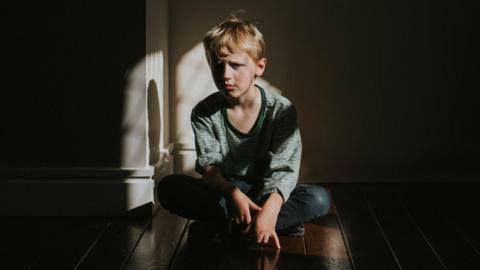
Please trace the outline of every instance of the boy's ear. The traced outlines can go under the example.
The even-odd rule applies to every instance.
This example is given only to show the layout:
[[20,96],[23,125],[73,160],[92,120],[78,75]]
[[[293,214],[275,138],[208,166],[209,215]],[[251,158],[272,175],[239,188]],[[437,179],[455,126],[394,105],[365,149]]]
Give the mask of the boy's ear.
[[267,59],[265,58],[261,58],[261,59],[257,61],[256,66],[256,72],[255,74],[257,77],[262,75],[265,69],[267,63]]

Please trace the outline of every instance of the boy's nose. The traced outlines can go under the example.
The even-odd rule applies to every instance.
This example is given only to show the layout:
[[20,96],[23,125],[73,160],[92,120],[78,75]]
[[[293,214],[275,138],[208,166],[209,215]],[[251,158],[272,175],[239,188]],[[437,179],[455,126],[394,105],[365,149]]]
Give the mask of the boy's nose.
[[225,65],[223,72],[223,77],[226,81],[227,80],[232,78],[232,71],[231,73],[232,69],[227,65]]

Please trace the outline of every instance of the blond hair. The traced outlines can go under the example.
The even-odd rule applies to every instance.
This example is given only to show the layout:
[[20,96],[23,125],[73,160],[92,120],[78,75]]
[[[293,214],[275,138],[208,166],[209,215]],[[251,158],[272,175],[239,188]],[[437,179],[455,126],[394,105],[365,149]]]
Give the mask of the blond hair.
[[254,24],[246,20],[240,18],[234,15],[229,15],[231,16],[223,21],[206,33],[203,39],[203,43],[208,63],[212,66],[212,61],[219,58],[221,50],[225,48],[230,52],[233,52],[239,50],[246,52],[255,62],[265,57],[266,51],[265,42],[262,34]]

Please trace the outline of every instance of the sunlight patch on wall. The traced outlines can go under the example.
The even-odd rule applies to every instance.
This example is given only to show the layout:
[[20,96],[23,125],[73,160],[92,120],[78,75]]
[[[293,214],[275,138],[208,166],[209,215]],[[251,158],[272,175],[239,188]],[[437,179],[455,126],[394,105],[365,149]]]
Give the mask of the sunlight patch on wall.
[[[165,142],[163,137],[164,121],[165,117],[164,112],[164,104],[165,98],[163,86],[163,76],[164,56],[162,51],[157,51],[149,54],[126,73],[126,80],[127,82],[124,94],[124,106],[122,120],[122,155],[121,153],[122,166],[128,168],[145,168],[153,165],[153,170],[158,171],[167,163],[168,157]],[[127,209],[131,209],[153,201],[153,181],[136,181],[130,182],[126,186],[126,204]]]
[[211,77],[211,73],[205,57],[203,46],[200,42],[183,56],[178,63],[176,71],[176,80],[175,103],[176,115],[175,124],[176,128],[175,133],[175,143],[193,143],[193,133],[190,124],[190,114],[193,107],[199,101],[217,90],[215,85]]
[[[163,67],[163,52],[159,51],[150,54],[140,61],[126,74],[127,85],[124,96],[124,106],[122,120],[122,165],[125,167],[142,167],[150,165],[155,165],[160,159],[165,150],[166,145],[163,137],[164,121],[161,120],[165,118],[164,110]],[[145,149],[147,149],[146,155],[140,152]],[[145,131],[148,126],[148,139]],[[151,140],[150,144],[147,140]]]

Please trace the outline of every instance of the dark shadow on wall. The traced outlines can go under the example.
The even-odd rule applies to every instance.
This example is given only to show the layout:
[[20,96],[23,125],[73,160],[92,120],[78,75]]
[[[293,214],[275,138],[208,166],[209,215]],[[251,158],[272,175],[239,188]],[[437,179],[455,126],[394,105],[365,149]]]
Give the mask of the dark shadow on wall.
[[2,118],[2,126],[0,134],[0,167],[122,167],[122,117],[124,113],[124,91],[127,86],[127,72],[145,57],[145,3],[107,1],[53,2],[24,1],[20,2],[10,1],[4,4],[2,15],[2,61],[0,101],[0,114]]
[[170,81],[175,83],[175,68],[184,55],[202,39],[202,35],[229,13],[238,9],[247,9],[248,17],[256,19],[267,40],[267,57],[269,61],[264,78],[279,89],[297,106],[304,147],[302,165],[302,180],[313,181],[327,179],[332,181],[354,179],[437,179],[478,178],[480,159],[480,134],[475,124],[480,113],[477,103],[479,96],[475,91],[479,85],[475,76],[479,59],[480,37],[476,34],[480,21],[475,14],[475,5],[467,1],[440,1],[433,5],[428,1],[389,2],[372,0],[366,2],[350,1],[275,1],[275,12],[271,12],[272,1],[244,1],[240,2],[196,1],[181,0],[172,2],[169,9],[172,19],[170,24],[171,42]]
[[155,164],[159,161],[160,155],[160,151],[159,147],[160,143],[161,121],[160,108],[158,90],[157,86],[154,80],[150,80],[147,87],[147,100],[148,122],[148,134],[149,142],[150,156],[149,160],[151,165]]
[[[79,182],[83,192],[74,190],[75,185],[57,185],[63,193],[52,197],[62,200],[52,203],[50,198],[43,196],[37,205],[52,205],[51,214],[56,208],[63,215],[75,212],[80,213],[109,212],[126,206],[132,208],[131,196],[136,190],[131,191],[127,188],[138,183],[132,180],[133,184],[123,183],[123,179],[148,178],[144,171],[142,176],[133,175],[134,170],[124,170],[120,168],[144,168],[146,164],[146,147],[131,147],[136,140],[145,144],[146,132],[146,118],[137,119],[140,127],[131,125],[136,119],[124,119],[129,115],[146,117],[145,70],[137,66],[144,64],[146,51],[146,6],[144,1],[53,1],[41,2],[28,0],[24,1],[9,1],[3,4],[0,27],[2,34],[2,53],[0,93],[0,165],[1,171],[0,179],[25,181],[28,187],[38,184],[47,192],[54,193],[38,179],[57,180],[62,184],[70,180]],[[73,194],[86,203],[82,205],[72,203],[72,198],[62,199],[67,194]],[[119,196],[106,203],[103,192]],[[13,185],[14,198],[20,189]],[[133,211],[133,215],[145,211],[137,209]],[[115,190],[101,188],[113,185]],[[135,93],[139,86],[142,94]],[[91,193],[96,193],[91,197],[84,196]],[[39,209],[38,213],[43,213],[46,209]]]

